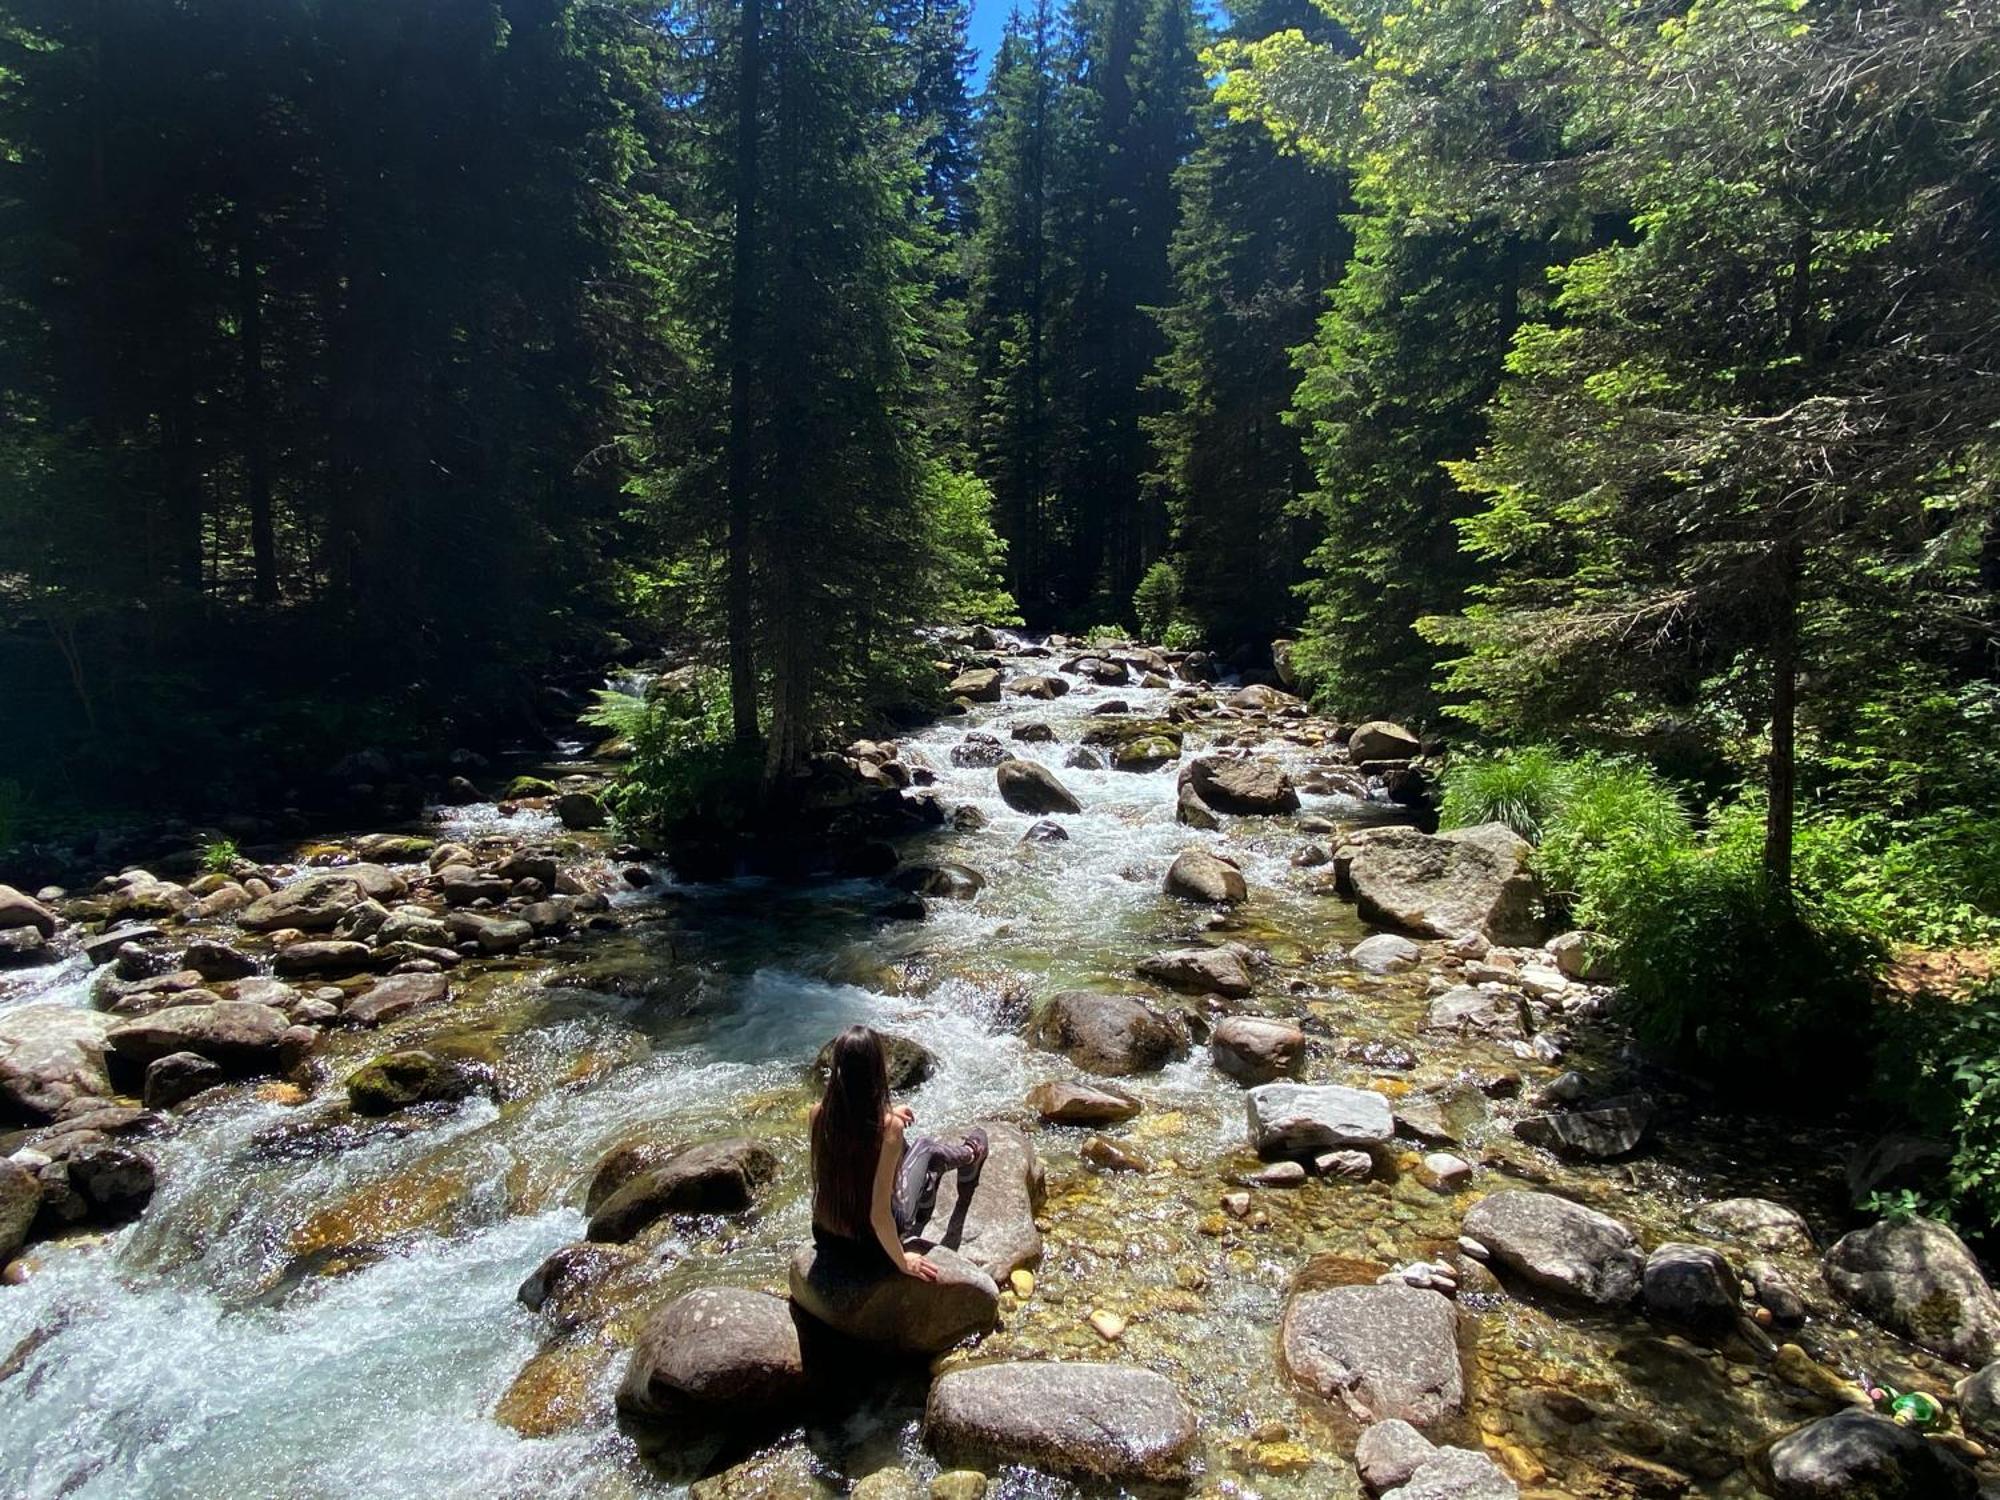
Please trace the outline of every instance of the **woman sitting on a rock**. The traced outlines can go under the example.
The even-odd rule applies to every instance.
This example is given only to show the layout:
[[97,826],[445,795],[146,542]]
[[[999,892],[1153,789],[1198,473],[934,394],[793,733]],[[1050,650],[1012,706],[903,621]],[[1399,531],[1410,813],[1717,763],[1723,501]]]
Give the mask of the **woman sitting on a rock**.
[[842,1032],[833,1044],[829,1075],[823,1099],[811,1112],[810,1135],[814,1185],[813,1234],[819,1253],[935,1281],[939,1270],[919,1252],[906,1252],[901,1242],[929,1219],[944,1170],[957,1169],[961,1194],[972,1189],[989,1149],[985,1131],[974,1128],[958,1144],[905,1135],[915,1116],[908,1107],[891,1105],[885,1052],[876,1032],[858,1024]]

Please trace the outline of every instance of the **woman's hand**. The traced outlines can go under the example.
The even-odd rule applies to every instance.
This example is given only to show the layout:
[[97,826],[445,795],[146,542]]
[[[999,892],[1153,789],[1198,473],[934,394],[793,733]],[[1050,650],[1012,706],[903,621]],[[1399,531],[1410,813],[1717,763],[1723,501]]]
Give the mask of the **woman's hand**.
[[906,1106],[897,1106],[892,1109],[891,1113],[899,1119],[906,1128],[914,1124],[915,1118],[913,1108]]
[[922,1281],[935,1282],[939,1280],[939,1269],[919,1252],[906,1252],[904,1256],[904,1265],[908,1274]]

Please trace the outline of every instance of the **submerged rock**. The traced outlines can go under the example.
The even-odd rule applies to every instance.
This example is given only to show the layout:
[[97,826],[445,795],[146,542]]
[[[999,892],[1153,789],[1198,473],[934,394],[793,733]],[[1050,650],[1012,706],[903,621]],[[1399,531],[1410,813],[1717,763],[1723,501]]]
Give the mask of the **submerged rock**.
[[1356,1419],[1364,1422],[1395,1418],[1422,1428],[1461,1414],[1465,1404],[1464,1375],[1457,1344],[1457,1313],[1450,1300],[1436,1292],[1398,1284],[1346,1285],[1296,1294],[1287,1302],[1280,1329],[1281,1352],[1289,1374],[1322,1397],[1339,1403]]
[[1424,1030],[1481,1036],[1498,1041],[1522,1041],[1528,1036],[1527,1012],[1524,1000],[1516,991],[1459,986],[1434,999],[1428,1009]]
[[1812,1422],[1781,1437],[1753,1459],[1752,1467],[1775,1500],[1971,1500],[1979,1488],[1975,1472],[1948,1448],[1873,1412],[1846,1411]]
[[632,1425],[703,1435],[712,1430],[782,1430],[793,1424],[811,1394],[792,1308],[783,1298],[735,1288],[705,1287],[681,1296],[648,1319],[635,1344],[615,1399],[620,1418]]
[[1567,1199],[1544,1193],[1508,1189],[1488,1196],[1466,1213],[1462,1232],[1489,1251],[1492,1263],[1539,1289],[1607,1307],[1623,1307],[1640,1293],[1645,1261],[1630,1230],[1616,1220]]
[[1842,1237],[1826,1255],[1826,1281],[1841,1298],[1893,1332],[1960,1365],[1983,1366],[2000,1350],[2000,1303],[1969,1250],[1951,1229],[1933,1220],[1918,1218],[1899,1224],[1884,1221]]
[[1610,1160],[1630,1154],[1642,1143],[1654,1112],[1650,1100],[1635,1098],[1628,1101],[1608,1101],[1592,1109],[1523,1117],[1515,1122],[1514,1133],[1525,1142],[1568,1156],[1591,1160]]
[[1137,1367],[1094,1363],[1034,1361],[991,1364],[946,1372],[932,1385],[923,1428],[926,1442],[946,1463],[1023,1464],[1052,1473],[1120,1484],[1182,1482],[1189,1478],[1197,1434],[1196,1416],[1165,1376]]
[[1189,1040],[1186,1026],[1177,1018],[1160,1014],[1140,998],[1087,991],[1070,991],[1053,996],[1042,1008],[1031,1026],[1031,1037],[1038,1046],[1062,1053],[1087,1070],[1112,1077],[1156,1070],[1188,1050]]
[[1019,759],[1003,760],[995,770],[999,794],[1011,809],[1037,816],[1082,813],[1082,805],[1048,769],[1035,762]]
[[1532,847],[1502,824],[1488,824],[1431,837],[1415,829],[1382,829],[1350,849],[1345,875],[1362,919],[1422,936],[1452,939],[1478,933],[1499,944],[1540,942],[1539,886],[1528,864]]
[[1372,1091],[1336,1085],[1270,1083],[1251,1089],[1246,1097],[1250,1144],[1262,1156],[1308,1157],[1345,1148],[1368,1148],[1382,1145],[1394,1135],[1393,1111],[1386,1097]]
[[925,1253],[940,1275],[929,1282],[884,1265],[854,1264],[847,1257],[823,1256],[809,1243],[796,1253],[789,1268],[792,1301],[805,1313],[846,1338],[907,1353],[934,1355],[992,1327],[998,1316],[998,1287],[991,1276],[951,1249],[935,1245]]
[[1238,904],[1247,899],[1247,885],[1241,873],[1234,864],[1205,850],[1189,849],[1177,856],[1170,867],[1164,882],[1165,893],[1185,900],[1214,905]]

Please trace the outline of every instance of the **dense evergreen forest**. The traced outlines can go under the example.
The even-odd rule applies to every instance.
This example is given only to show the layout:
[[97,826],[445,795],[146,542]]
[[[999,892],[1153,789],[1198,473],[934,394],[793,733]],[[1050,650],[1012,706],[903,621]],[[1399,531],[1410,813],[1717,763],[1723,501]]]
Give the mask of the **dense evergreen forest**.
[[2000,20],[1961,0],[1724,0],[1698,5],[1258,0],[1210,17],[1183,0],[1085,0],[1017,9],[977,91],[964,1],[194,0],[152,6],[9,0],[0,23],[0,404],[1,842],[162,809],[208,818],[292,798],[350,751],[449,745],[536,722],[546,682],[661,647],[695,663],[664,714],[606,697],[604,723],[645,737],[650,767],[627,797],[635,826],[722,784],[740,801],[781,799],[823,743],[939,705],[918,626],[956,621],[1127,629],[1295,684],[1339,717],[1405,717],[1461,749],[1445,792],[1542,831],[1607,779],[1667,804],[1647,849],[1570,875],[1579,908],[1608,922],[1734,902],[1759,912],[1711,966],[1792,964],[1791,923],[1880,943],[1979,944],[2000,931],[1999,664]]

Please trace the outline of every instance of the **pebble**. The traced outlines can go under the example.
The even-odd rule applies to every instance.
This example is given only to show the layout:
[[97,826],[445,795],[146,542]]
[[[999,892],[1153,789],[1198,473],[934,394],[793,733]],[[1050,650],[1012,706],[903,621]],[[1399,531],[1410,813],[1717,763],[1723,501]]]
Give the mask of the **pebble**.
[[1250,1211],[1250,1195],[1246,1192],[1233,1192],[1225,1195],[1221,1201],[1222,1208],[1232,1216],[1238,1218],[1246,1218]]
[[1009,1274],[1009,1286],[1016,1296],[1024,1299],[1032,1295],[1035,1287],[1035,1279],[1031,1271],[1020,1267]]
[[1461,1253],[1474,1260],[1484,1263],[1490,1259],[1490,1252],[1484,1244],[1472,1237],[1460,1235],[1457,1241],[1457,1246]]
[[1117,1341],[1127,1329],[1127,1320],[1116,1313],[1098,1308],[1089,1314],[1087,1320],[1093,1329],[1107,1341]]

